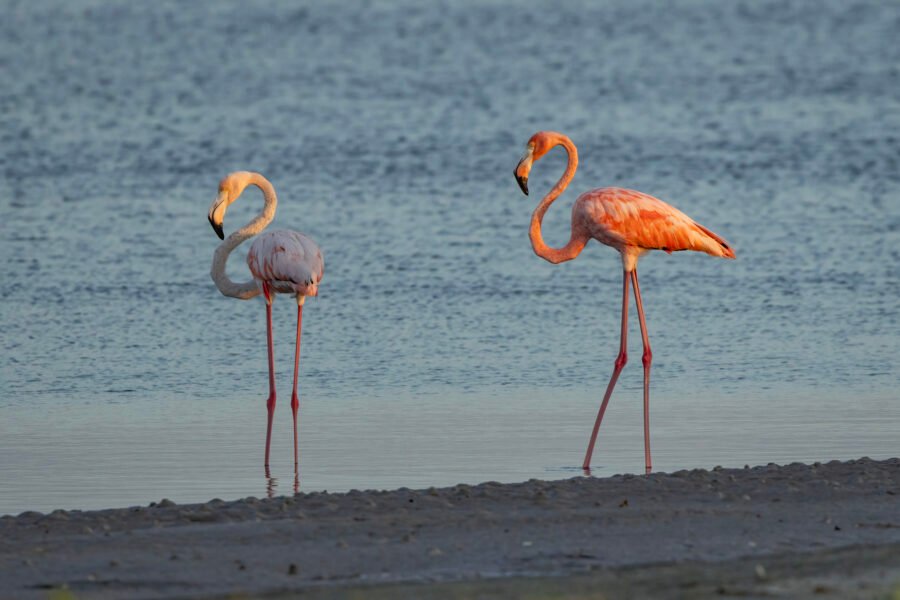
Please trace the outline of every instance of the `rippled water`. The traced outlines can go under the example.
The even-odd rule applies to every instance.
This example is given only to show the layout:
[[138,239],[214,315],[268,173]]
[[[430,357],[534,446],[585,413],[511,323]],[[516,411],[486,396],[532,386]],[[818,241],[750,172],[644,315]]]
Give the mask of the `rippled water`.
[[[523,8],[506,2],[281,4],[249,3],[11,2],[0,21],[0,333],[3,343],[0,397],[0,514],[28,509],[108,507],[169,497],[181,502],[267,493],[261,465],[265,423],[266,365],[263,303],[223,298],[207,276],[217,239],[205,219],[220,176],[235,169],[259,170],[273,181],[281,198],[275,226],[301,229],[323,246],[327,267],[320,297],[306,305],[301,373],[301,488],[338,490],[574,476],[617,348],[621,267],[615,251],[592,243],[576,261],[555,266],[533,256],[526,233],[531,209],[565,168],[560,150],[535,167],[526,199],[511,176],[527,137],[540,128],[566,131],[579,147],[581,166],[570,191],[549,211],[544,233],[555,246],[567,240],[569,206],[579,191],[607,184],[636,188],[668,200],[734,244],[739,260],[723,261],[697,254],[651,255],[642,260],[642,287],[653,346],[652,433],[656,469],[898,455],[900,327],[900,47],[893,41],[900,21],[900,5],[874,2],[619,2]],[[595,460],[596,474],[642,470],[639,338],[632,322],[631,356],[604,422]],[[272,458],[276,494],[292,489],[289,402],[294,311],[290,298],[275,306],[279,398]],[[246,223],[262,203],[250,194],[228,211],[226,232]],[[229,265],[233,278],[245,278],[241,252]]]

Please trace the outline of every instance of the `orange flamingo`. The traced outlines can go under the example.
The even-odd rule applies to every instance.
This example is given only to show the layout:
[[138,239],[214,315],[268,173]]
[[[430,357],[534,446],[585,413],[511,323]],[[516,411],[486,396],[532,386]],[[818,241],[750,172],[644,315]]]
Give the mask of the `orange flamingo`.
[[[276,401],[272,320],[272,304],[275,292],[294,294],[298,305],[293,388],[291,403],[293,418],[295,477],[298,463],[298,445],[297,416],[299,407],[298,390],[298,377],[303,305],[307,296],[316,296],[324,271],[323,255],[317,245],[308,237],[295,231],[283,230],[265,232],[258,236],[249,249],[247,261],[254,280],[235,284],[225,273],[228,256],[238,245],[261,232],[274,218],[278,200],[273,185],[259,173],[241,171],[229,174],[219,183],[218,194],[209,209],[208,220],[222,242],[215,251],[211,269],[211,276],[220,292],[226,296],[247,300],[263,293],[266,303],[268,361],[270,390],[267,402],[268,420],[265,453],[265,464],[267,477],[274,409]],[[250,222],[225,238],[222,223],[228,206],[237,199],[250,184],[263,191],[264,205],[262,212]]]
[[693,250],[724,258],[735,258],[734,251],[724,239],[697,223],[675,208],[647,194],[622,188],[602,188],[589,191],[576,198],[573,208],[570,240],[564,247],[556,249],[546,246],[541,233],[542,220],[549,207],[564,191],[574,176],[578,162],[576,146],[567,136],[555,132],[541,131],[532,136],[528,142],[526,150],[515,171],[515,176],[523,193],[528,194],[527,181],[532,165],[554,147],[561,146],[569,153],[567,167],[563,175],[538,205],[532,216],[529,233],[534,253],[555,264],[575,259],[591,238],[620,251],[624,272],[621,328],[619,353],[593,428],[583,465],[583,469],[589,469],[597,434],[606,408],[619,375],[627,360],[626,348],[629,282],[633,287],[644,349],[642,359],[644,368],[643,391],[645,463],[647,473],[652,472],[649,433],[649,379],[652,356],[637,275],[637,263],[640,256],[650,250],[676,251]]

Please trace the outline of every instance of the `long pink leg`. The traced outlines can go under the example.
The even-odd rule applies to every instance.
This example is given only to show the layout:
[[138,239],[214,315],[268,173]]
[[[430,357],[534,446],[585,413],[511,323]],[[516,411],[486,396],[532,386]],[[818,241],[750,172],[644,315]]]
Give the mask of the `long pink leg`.
[[295,472],[298,464],[298,437],[297,418],[299,406],[298,387],[298,378],[301,338],[303,304],[298,302],[298,309],[296,341],[293,389],[291,403],[293,415],[294,450]]
[[583,469],[589,469],[597,434],[610,398],[620,373],[627,362],[627,326],[629,281],[632,274],[628,271],[624,271],[623,284],[622,319],[621,323],[620,350],[614,364],[614,369],[608,385],[595,422],[583,464]]
[[650,442],[649,419],[649,381],[652,358],[652,353],[648,336],[645,318],[639,286],[636,267],[631,277],[634,290],[636,306],[638,314],[643,344],[643,349],[642,361],[644,369],[644,388],[643,392],[645,459],[645,463],[646,473],[648,474],[652,471],[651,461]]
[[269,466],[270,447],[273,419],[276,400],[274,365],[273,331],[272,320],[272,308],[273,296],[268,284],[263,282],[263,291],[266,301],[267,337],[269,380],[269,386],[270,390],[268,399],[266,404],[268,413],[268,420],[265,453],[265,467]]

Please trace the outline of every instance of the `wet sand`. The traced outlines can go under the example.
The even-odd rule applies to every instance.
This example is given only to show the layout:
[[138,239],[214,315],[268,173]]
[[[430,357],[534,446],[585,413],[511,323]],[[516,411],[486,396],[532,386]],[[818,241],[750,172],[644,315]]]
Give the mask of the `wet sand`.
[[27,513],[0,518],[0,597],[46,598],[49,590],[68,588],[79,598],[287,597],[298,590],[315,597],[573,597],[639,597],[772,596],[892,597],[900,585],[900,459],[876,461],[865,458],[856,461],[678,472],[503,484],[460,485],[439,489],[300,494],[264,500],[252,498],[185,505],[160,500],[148,506],[86,512]]
[[[899,544],[856,546],[810,553],[790,553],[761,557],[748,557],[722,562],[681,561],[670,563],[595,569],[589,573],[558,577],[516,577],[444,583],[420,583],[342,588],[339,592],[330,587],[304,591],[303,598],[332,598],[336,596],[374,600],[426,598],[456,600],[521,598],[525,599],[584,600],[620,599],[749,598],[846,598],[896,599],[900,593]],[[267,596],[272,600],[296,597],[294,591]]]

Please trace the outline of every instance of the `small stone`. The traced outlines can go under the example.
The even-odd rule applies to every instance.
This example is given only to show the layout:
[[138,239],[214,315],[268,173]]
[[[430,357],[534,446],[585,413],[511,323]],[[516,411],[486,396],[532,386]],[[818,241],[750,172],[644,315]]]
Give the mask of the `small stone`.
[[525,547],[531,547],[533,544],[533,542],[529,540],[527,540],[522,542],[522,546]]
[[757,564],[754,569],[757,579],[761,580],[765,580],[767,577],[767,573],[765,567],[761,564]]
[[431,556],[439,556],[443,555],[443,553],[439,548],[435,547],[433,547],[428,551],[428,555]]
[[288,572],[287,570],[288,575],[297,575],[298,571],[296,564],[291,563],[288,568]]
[[166,508],[176,506],[176,503],[169,499],[165,498],[155,505],[160,508]]

